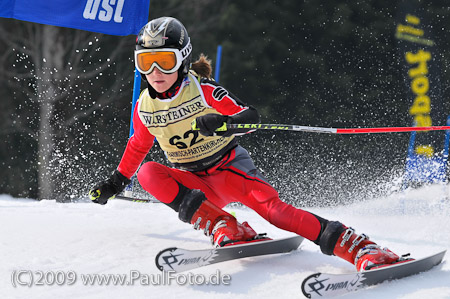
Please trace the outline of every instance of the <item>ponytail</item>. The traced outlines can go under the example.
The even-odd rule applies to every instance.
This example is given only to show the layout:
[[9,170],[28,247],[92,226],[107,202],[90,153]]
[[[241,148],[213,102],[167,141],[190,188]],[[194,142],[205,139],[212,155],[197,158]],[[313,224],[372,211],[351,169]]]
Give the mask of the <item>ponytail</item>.
[[200,56],[198,60],[192,63],[191,68],[191,69],[201,77],[211,79],[212,71],[211,60],[207,59],[209,58],[203,54],[200,54]]

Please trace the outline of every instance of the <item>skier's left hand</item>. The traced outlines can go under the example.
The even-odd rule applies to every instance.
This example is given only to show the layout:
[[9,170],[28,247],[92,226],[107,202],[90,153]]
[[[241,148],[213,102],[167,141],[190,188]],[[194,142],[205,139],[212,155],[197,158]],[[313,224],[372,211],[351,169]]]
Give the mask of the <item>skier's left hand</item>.
[[[207,136],[222,136],[229,137],[234,133],[230,130],[226,129],[226,124],[231,123],[231,117],[226,115],[216,114],[207,114],[196,118],[196,125],[197,129],[199,129],[201,134]],[[221,131],[217,131],[218,128],[224,128],[225,130]]]
[[89,192],[89,196],[93,203],[97,203],[103,205],[107,203],[108,199],[114,198],[114,196],[121,192],[130,182],[130,180],[119,172],[117,169],[111,176],[110,178],[97,184],[93,186]]

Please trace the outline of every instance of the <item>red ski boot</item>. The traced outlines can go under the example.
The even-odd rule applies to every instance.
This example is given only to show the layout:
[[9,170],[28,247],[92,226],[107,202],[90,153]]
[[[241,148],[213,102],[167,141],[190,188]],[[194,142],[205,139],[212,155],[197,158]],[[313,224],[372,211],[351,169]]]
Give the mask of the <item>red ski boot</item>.
[[336,255],[356,265],[357,271],[363,271],[381,267],[385,265],[393,264],[399,260],[399,256],[386,248],[383,249],[370,240],[368,236],[364,234],[358,235],[355,234],[353,228],[347,228],[341,235],[337,242],[333,252]]
[[371,242],[366,234],[357,235],[352,228],[348,228],[338,221],[327,222],[326,226],[317,243],[319,244],[323,253],[330,255],[335,255],[342,258],[355,265],[358,271],[363,271],[377,268],[389,265],[400,261],[400,257],[386,248],[383,249],[372,241]]
[[204,230],[204,234],[211,237],[211,242],[215,247],[219,247],[238,244],[261,239],[257,233],[249,226],[247,222],[240,224],[233,215],[226,212],[207,200],[203,193],[199,190],[191,190],[180,207],[180,219],[186,222],[193,224],[195,229],[200,229]]

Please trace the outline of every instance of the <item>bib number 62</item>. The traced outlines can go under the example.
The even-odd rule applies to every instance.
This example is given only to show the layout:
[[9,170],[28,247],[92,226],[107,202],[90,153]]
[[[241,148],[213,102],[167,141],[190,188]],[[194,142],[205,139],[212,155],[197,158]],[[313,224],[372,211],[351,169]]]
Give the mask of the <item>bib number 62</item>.
[[197,143],[202,141],[205,139],[203,138],[199,138],[199,131],[189,130],[184,133],[182,137],[178,135],[175,135],[168,140],[170,144],[175,146],[180,149],[187,149],[185,148],[191,147]]

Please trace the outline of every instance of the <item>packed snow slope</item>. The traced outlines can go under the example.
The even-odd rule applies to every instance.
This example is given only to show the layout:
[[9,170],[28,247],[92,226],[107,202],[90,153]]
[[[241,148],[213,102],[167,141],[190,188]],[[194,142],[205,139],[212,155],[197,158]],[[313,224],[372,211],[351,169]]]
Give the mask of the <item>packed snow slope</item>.
[[[204,267],[178,277],[170,277],[170,284],[162,279],[162,274],[155,267],[154,258],[161,249],[176,246],[194,249],[209,247],[209,240],[199,231],[193,230],[191,226],[179,221],[176,214],[163,204],[146,204],[113,200],[104,206],[85,202],[64,204],[53,201],[38,201],[14,198],[4,194],[0,198],[0,298],[194,298],[198,299],[285,298],[302,298],[301,283],[306,276],[319,271],[342,273],[353,271],[353,266],[338,258],[323,255],[315,244],[305,240],[298,251],[286,254],[250,258]],[[345,206],[307,209],[323,217],[340,221],[362,233],[368,234],[371,239],[399,254],[409,253],[418,258],[446,249],[450,249],[450,206],[448,186],[430,186],[400,194]],[[450,255],[448,251],[443,264],[426,273],[377,286],[343,296],[349,298],[450,298]],[[275,228],[251,210],[236,207],[226,209],[235,213],[240,222],[246,220],[259,232],[267,232],[273,239],[293,235]],[[128,283],[101,285],[98,281],[90,284],[82,280],[95,274],[112,274],[130,277],[132,272],[136,276],[133,284]],[[188,284],[189,280],[200,282],[209,279],[212,274],[217,278],[208,285]],[[159,278],[163,285],[155,285]]]

